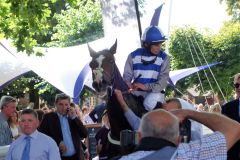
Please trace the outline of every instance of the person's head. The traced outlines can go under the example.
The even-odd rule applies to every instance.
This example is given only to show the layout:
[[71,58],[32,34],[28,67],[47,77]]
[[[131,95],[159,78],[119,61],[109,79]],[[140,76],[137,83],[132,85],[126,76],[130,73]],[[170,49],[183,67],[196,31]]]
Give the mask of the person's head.
[[209,111],[209,112],[214,113],[221,113],[221,107],[219,103],[215,103],[215,104],[210,106]]
[[234,85],[237,98],[240,98],[240,73],[238,73],[234,75],[234,82],[233,80]]
[[49,109],[47,106],[45,106],[42,108],[41,109],[44,113],[45,114],[51,111]]
[[12,117],[12,114],[16,111],[17,101],[16,99],[10,96],[2,96],[1,100],[0,101],[0,107],[2,114],[3,112],[4,117],[8,119],[11,115]]
[[143,44],[143,48],[144,47],[150,50],[152,54],[156,55],[157,54],[158,54],[161,48],[162,43],[166,40],[166,38],[160,28],[156,26],[150,26],[146,28],[143,34],[141,39]]
[[196,110],[194,106],[188,101],[181,98],[170,98],[170,100],[169,98],[163,106],[163,109],[170,111],[170,110],[179,109],[185,109]]
[[65,115],[67,112],[70,106],[70,102],[71,102],[70,96],[67,95],[63,93],[59,94],[57,94],[55,98],[55,105],[58,113],[62,115]]
[[76,113],[77,115],[77,109],[76,111],[77,106],[73,103],[71,101],[68,113],[71,115],[74,115]]
[[39,110],[36,110],[37,115],[38,117],[39,123],[41,123],[44,115],[45,114],[43,110],[37,109]]
[[83,106],[82,109],[83,116],[84,114],[85,116],[88,112],[88,107],[87,106]]
[[45,113],[46,113],[50,112],[49,108],[46,103],[41,103],[39,106],[41,110]]
[[172,99],[167,99],[165,104],[164,104],[162,108],[168,111],[176,109],[181,109],[181,107],[182,109],[181,104],[178,98],[170,98]]
[[204,111],[204,105],[201,103],[197,105],[197,111],[201,111],[200,112]]
[[37,127],[38,129],[39,124],[38,117],[37,118],[37,113],[32,109],[24,109],[21,113],[20,120],[19,124],[21,129],[21,132],[27,135],[29,135],[36,131]]
[[8,121],[10,125],[18,123],[19,115],[18,117],[18,112],[16,111],[9,117]]
[[178,145],[180,141],[179,128],[179,121],[177,117],[171,113],[162,109],[158,109],[147,113],[143,116],[141,120],[139,130],[141,139],[142,138],[146,137],[150,137],[161,138],[167,140],[177,145]]

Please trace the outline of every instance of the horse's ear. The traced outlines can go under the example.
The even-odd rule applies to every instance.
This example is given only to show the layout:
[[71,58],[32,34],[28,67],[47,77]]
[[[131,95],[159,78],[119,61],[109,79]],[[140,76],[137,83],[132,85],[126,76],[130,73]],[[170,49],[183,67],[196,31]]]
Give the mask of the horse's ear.
[[93,59],[94,56],[95,58],[97,54],[97,52],[92,49],[89,45],[90,44],[87,44],[90,55]]
[[115,54],[117,49],[117,38],[114,44],[110,49],[110,52],[113,54]]

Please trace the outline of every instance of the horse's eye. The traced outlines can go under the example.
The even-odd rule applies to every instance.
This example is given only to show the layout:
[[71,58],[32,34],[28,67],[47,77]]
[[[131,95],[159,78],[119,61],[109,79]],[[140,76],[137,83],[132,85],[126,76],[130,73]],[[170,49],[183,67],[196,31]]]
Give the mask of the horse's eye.
[[89,66],[92,68],[97,68],[98,66],[98,65],[97,61],[94,60],[90,62]]

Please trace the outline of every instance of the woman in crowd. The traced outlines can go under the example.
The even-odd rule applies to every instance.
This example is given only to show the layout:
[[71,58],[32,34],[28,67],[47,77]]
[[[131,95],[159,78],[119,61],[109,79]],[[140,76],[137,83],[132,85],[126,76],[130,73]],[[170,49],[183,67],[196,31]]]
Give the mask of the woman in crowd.
[[18,121],[18,113],[16,110],[10,118],[9,117],[8,123],[12,133],[13,137],[14,140],[20,136],[19,126]]

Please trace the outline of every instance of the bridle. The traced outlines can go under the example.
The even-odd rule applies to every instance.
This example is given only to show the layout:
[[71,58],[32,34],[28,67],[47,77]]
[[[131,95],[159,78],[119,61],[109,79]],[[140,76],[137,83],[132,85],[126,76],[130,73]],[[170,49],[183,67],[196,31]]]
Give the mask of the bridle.
[[105,71],[102,67],[103,66],[98,66],[97,68],[93,69],[92,68],[92,72],[93,72],[95,76],[95,80],[93,81],[100,82],[98,81],[102,81],[104,80],[104,76],[108,77],[106,78],[111,80],[109,81],[111,82],[108,82],[105,80],[109,85],[110,83],[112,87],[113,86],[115,81],[115,79],[113,75],[114,75],[115,71],[115,61],[113,60],[109,62],[104,62],[110,64],[111,64],[112,71],[111,74]]

